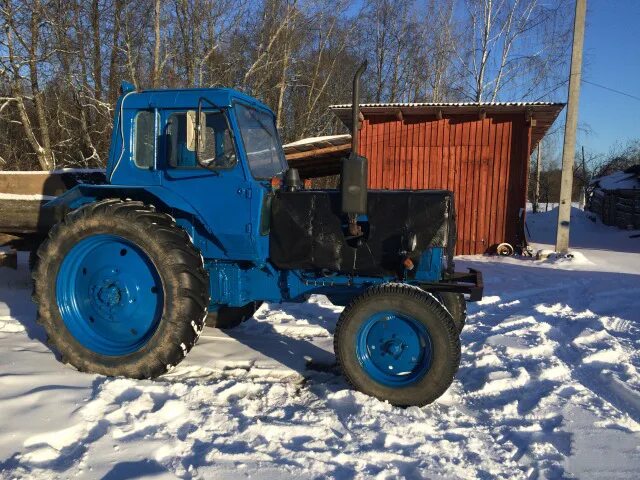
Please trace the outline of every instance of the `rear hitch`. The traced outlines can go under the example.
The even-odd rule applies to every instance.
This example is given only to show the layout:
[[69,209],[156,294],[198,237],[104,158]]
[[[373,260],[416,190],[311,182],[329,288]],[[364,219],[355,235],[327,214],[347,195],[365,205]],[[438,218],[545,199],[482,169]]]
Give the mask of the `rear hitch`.
[[482,273],[474,269],[469,269],[469,272],[456,272],[449,274],[440,282],[419,283],[419,287],[427,291],[436,292],[449,292],[465,294],[469,295],[469,301],[474,302],[482,299],[484,286]]

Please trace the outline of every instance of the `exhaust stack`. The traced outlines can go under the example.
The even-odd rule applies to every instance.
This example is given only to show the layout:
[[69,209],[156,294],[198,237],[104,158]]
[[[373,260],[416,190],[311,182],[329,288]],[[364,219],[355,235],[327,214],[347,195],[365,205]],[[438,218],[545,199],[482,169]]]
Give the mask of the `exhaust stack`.
[[342,211],[348,218],[348,232],[350,236],[357,237],[362,235],[362,229],[357,223],[357,216],[367,214],[367,188],[368,172],[367,159],[359,155],[359,122],[360,110],[359,106],[360,92],[360,77],[367,67],[367,61],[364,61],[355,73],[353,80],[352,103],[352,151],[349,157],[342,160],[341,181],[341,199]]

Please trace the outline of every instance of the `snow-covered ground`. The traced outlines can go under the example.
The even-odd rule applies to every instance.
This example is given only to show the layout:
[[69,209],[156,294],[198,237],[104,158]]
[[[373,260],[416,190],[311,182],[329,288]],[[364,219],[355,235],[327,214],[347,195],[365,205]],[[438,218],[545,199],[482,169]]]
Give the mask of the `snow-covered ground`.
[[[227,334],[206,328],[198,345],[174,372],[155,381],[137,381],[82,374],[58,362],[44,344],[44,334],[35,322],[24,256],[18,272],[0,268],[0,478],[218,478],[222,479],[391,478],[639,478],[640,457],[640,238],[628,238],[635,234],[596,224],[574,209],[572,242],[577,248],[573,259],[540,260],[473,256],[460,259],[457,266],[483,269],[487,294],[482,302],[470,305],[468,325],[462,335],[463,354],[460,370],[450,390],[434,404],[423,408],[400,409],[349,390],[334,369],[331,336],[340,311],[321,296],[304,305],[264,305],[253,319]],[[556,212],[528,215],[532,240],[551,245]]]

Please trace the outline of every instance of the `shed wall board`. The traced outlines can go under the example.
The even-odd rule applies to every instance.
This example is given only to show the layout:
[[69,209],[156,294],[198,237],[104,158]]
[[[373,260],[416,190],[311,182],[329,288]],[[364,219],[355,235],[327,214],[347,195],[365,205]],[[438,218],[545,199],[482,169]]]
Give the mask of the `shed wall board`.
[[458,115],[452,118],[438,119],[434,116],[406,115],[401,119],[391,115],[366,115],[360,133],[361,153],[369,159],[369,187],[373,189],[446,189],[454,192],[456,201],[458,236],[456,253],[460,255],[490,252],[498,243],[507,242],[513,245],[520,243],[523,236],[520,214],[525,208],[531,133],[530,125],[523,114],[495,114],[481,118],[477,115]]

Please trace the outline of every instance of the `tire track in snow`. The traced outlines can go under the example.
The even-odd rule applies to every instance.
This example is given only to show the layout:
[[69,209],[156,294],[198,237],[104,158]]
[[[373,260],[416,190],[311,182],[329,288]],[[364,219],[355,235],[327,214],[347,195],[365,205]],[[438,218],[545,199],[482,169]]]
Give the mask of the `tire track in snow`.
[[[565,428],[566,419],[554,413],[573,402],[579,402],[605,422],[630,432],[639,432],[638,409],[640,397],[624,380],[637,381],[637,358],[620,369],[619,362],[631,359],[640,345],[634,332],[638,328],[630,321],[597,314],[601,306],[608,308],[617,297],[629,301],[629,288],[612,289],[609,293],[600,292],[585,303],[585,283],[583,279],[572,282],[561,281],[561,287],[521,289],[516,293],[494,298],[471,309],[470,321],[471,329],[463,334],[463,366],[460,375],[466,401],[485,423],[494,424],[497,430],[496,441],[517,446],[516,457],[521,464],[531,464],[530,477],[564,475],[564,469],[558,466],[558,458],[572,455],[571,434]],[[581,344],[580,339],[592,332],[603,332],[603,342],[594,347],[588,341]],[[576,312],[570,305],[581,305]],[[601,356],[590,362],[594,353]],[[633,301],[639,307],[638,294]]]
[[[573,472],[565,463],[582,448],[572,423],[576,408],[587,410],[599,424],[579,424],[595,440],[605,438],[607,442],[638,440],[635,416],[639,361],[637,325],[625,314],[614,315],[615,302],[625,301],[625,311],[639,307],[640,295],[625,293],[624,283],[577,279],[572,273],[496,264],[484,264],[489,302],[471,306],[469,325],[463,334],[462,369],[450,390],[437,402],[425,408],[398,409],[345,388],[340,378],[329,372],[306,372],[303,361],[295,372],[311,380],[278,377],[286,369],[255,361],[253,356],[233,358],[214,350],[223,344],[239,350],[255,336],[283,351],[291,348],[302,356],[331,337],[340,308],[320,305],[324,300],[317,298],[309,305],[267,306],[235,334],[217,343],[206,330],[202,342],[188,358],[185,371],[160,381],[109,379],[79,374],[58,364],[45,348],[22,332],[9,333],[0,345],[3,360],[11,359],[5,376],[0,376],[0,388],[7,420],[21,415],[34,421],[22,423],[27,434],[0,463],[0,478],[101,477],[128,463],[139,472],[163,473],[182,478],[236,478],[247,475],[259,478],[514,478],[565,477]],[[27,303],[13,302],[19,307],[0,312],[30,330],[33,312]],[[211,357],[229,366],[226,376],[209,369]],[[70,390],[69,383],[88,384],[96,377],[93,388]],[[492,292],[505,291],[511,285],[521,285],[520,290],[499,297]],[[28,289],[10,291],[11,300],[20,295],[28,303]],[[46,417],[64,416],[55,427],[42,420]],[[589,443],[590,451],[598,451],[599,443]],[[638,465],[629,452],[628,465]],[[55,411],[45,408],[54,399]],[[264,355],[282,353],[265,350]]]

